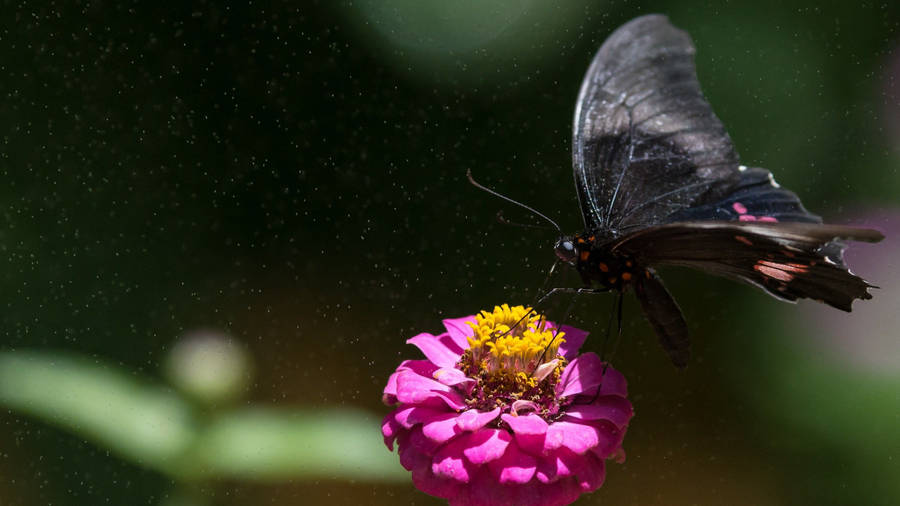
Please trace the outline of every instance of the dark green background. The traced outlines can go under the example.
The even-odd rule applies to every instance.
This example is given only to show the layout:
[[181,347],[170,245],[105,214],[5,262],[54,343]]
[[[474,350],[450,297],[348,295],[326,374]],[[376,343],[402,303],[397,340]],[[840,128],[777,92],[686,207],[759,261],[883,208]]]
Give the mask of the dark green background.
[[[379,398],[386,378],[401,360],[417,355],[404,341],[419,331],[439,331],[439,318],[464,315],[504,302],[528,303],[552,262],[553,232],[500,226],[493,217],[499,209],[518,222],[531,219],[467,185],[464,171],[558,219],[573,233],[580,223],[570,170],[570,123],[579,83],[595,49],[616,26],[642,13],[663,12],[694,37],[702,87],[746,163],[767,166],[813,210],[838,223],[898,206],[900,187],[900,83],[900,4],[893,2],[574,2],[566,5],[510,0],[485,7],[465,1],[454,9],[428,2],[321,2],[185,3],[174,8],[127,2],[4,4],[0,33],[0,280],[2,349],[70,350],[120,364],[142,376],[157,377],[163,357],[177,336],[196,328],[223,329],[247,345],[257,365],[249,400],[291,406],[357,406],[384,414]],[[625,339],[614,363],[627,375],[637,413],[625,444],[629,461],[611,465],[606,486],[583,504],[894,504],[900,494],[884,477],[899,476],[896,428],[850,447],[780,416],[787,411],[809,413],[831,403],[826,380],[808,404],[779,405],[778,391],[787,390],[769,371],[794,366],[783,346],[802,333],[815,334],[815,318],[744,286],[678,270],[663,273],[688,317],[695,343],[695,360],[683,373],[670,366],[629,298]],[[0,504],[160,504],[171,484],[167,478],[118,460],[72,435],[14,413],[0,413]],[[410,487],[333,481],[256,484],[213,482],[201,490],[217,504],[438,504]],[[869,406],[856,420],[898,420],[896,368],[882,383],[887,404]],[[572,320],[598,333],[611,301],[582,299]],[[896,312],[898,292],[888,285],[875,296],[884,312]],[[873,278],[896,267],[893,253],[880,265],[861,265],[858,272]],[[853,453],[861,446],[884,449],[883,453]]]

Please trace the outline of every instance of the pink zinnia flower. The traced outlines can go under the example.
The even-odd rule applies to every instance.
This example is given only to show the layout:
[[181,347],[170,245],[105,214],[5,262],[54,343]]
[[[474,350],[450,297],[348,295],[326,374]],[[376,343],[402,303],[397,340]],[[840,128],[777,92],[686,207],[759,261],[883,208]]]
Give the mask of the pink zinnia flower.
[[605,459],[625,460],[621,443],[633,411],[626,397],[626,381],[620,373],[602,362],[595,353],[577,354],[588,332],[565,326],[559,329],[529,308],[504,306],[477,315],[443,321],[446,332],[436,336],[424,332],[407,341],[420,349],[427,360],[405,360],[391,376],[384,391],[384,403],[397,408],[384,419],[382,430],[387,447],[392,450],[396,440],[401,464],[411,472],[415,486],[428,494],[448,499],[451,505],[566,505],[577,499],[581,494],[599,489],[605,479]]

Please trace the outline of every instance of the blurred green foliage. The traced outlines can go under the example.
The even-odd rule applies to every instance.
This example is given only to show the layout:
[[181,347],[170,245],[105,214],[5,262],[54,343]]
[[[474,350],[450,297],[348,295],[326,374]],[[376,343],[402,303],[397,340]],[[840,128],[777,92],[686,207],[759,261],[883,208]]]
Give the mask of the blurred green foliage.
[[33,352],[17,351],[0,354],[0,403],[8,408],[55,423],[103,446],[111,449],[122,457],[162,471],[167,471],[178,455],[184,452],[194,437],[195,428],[189,406],[174,393],[138,382],[125,372],[113,370],[96,361],[82,358]]
[[78,434],[123,458],[166,474],[179,481],[229,477],[253,480],[286,478],[399,480],[407,477],[396,459],[386,451],[377,432],[379,419],[353,409],[286,409],[255,407],[220,409],[213,412],[202,410],[171,390],[99,361],[65,354],[17,351],[0,353],[0,404],[19,413],[30,415]]
[[[550,2],[511,1],[449,5],[437,2],[188,2],[175,5],[124,2],[7,4],[0,39],[0,167],[3,171],[0,222],[2,317],[0,399],[9,410],[0,414],[0,503],[5,504],[260,504],[423,504],[430,500],[412,489],[379,439],[377,417],[383,383],[401,360],[417,356],[402,342],[419,331],[437,331],[439,317],[465,315],[500,302],[528,302],[552,261],[553,234],[496,225],[492,217],[504,205],[467,186],[464,169],[472,168],[480,179],[560,220],[572,232],[580,225],[569,167],[571,117],[580,80],[596,48],[616,26],[642,13],[663,12],[695,38],[700,82],[746,163],[772,168],[780,183],[798,192],[810,210],[842,223],[854,208],[897,208],[900,191],[900,6],[896,3],[632,1]],[[898,503],[898,491],[885,480],[900,473],[895,455],[898,388],[893,378],[848,369],[837,387],[833,362],[805,363],[817,348],[779,347],[822,332],[805,323],[817,318],[733,283],[675,270],[663,273],[691,323],[696,359],[684,374],[673,371],[632,303],[616,366],[627,375],[637,412],[626,442],[628,462],[611,470],[602,491],[580,501],[625,504],[797,504]],[[171,365],[176,339],[199,329],[224,331],[255,359],[253,369],[221,357],[238,371],[220,391],[189,361]],[[583,300],[571,322],[598,331],[608,315],[607,301]],[[896,310],[900,294],[885,283],[875,299],[889,302],[864,318],[877,323]],[[857,311],[846,317],[848,339],[866,339]],[[841,409],[843,399],[856,397],[857,416]],[[878,261],[896,270],[896,255]],[[529,219],[507,210],[514,222]]]

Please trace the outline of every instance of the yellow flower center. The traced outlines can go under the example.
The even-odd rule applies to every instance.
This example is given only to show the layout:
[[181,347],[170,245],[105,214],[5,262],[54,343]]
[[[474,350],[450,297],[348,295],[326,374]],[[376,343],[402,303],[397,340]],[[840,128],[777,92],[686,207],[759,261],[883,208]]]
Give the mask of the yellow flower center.
[[472,363],[479,369],[490,374],[504,373],[517,375],[523,380],[532,377],[540,365],[556,359],[559,345],[564,342],[564,333],[555,328],[548,328],[546,319],[530,309],[520,305],[512,307],[505,304],[494,308],[493,312],[483,311],[476,316],[476,322],[468,322],[474,330],[474,336],[469,338]]
[[551,416],[559,410],[555,389],[568,361],[557,353],[560,344],[564,343],[563,334],[558,328],[549,325],[545,317],[524,306],[510,306],[505,304],[494,308],[492,312],[484,311],[476,315],[475,322],[469,322],[475,333],[468,340],[470,347],[465,351],[458,364],[459,369],[467,376],[476,380],[476,384],[469,394],[466,402],[469,408],[489,410],[499,407],[514,414],[522,409],[534,411],[542,416]]

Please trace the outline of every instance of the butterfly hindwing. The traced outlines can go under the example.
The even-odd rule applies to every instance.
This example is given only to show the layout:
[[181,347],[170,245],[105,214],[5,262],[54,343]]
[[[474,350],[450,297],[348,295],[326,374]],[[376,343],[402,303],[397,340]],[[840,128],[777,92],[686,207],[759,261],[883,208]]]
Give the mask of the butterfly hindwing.
[[[740,166],[740,181],[727,195],[718,201],[685,209],[667,218],[671,222],[678,222],[712,220],[750,222],[773,222],[822,223],[822,218],[807,211],[795,193],[780,186],[769,171],[761,168]],[[843,265],[843,252],[846,246],[842,241],[835,240],[821,247],[819,252],[836,264]]]
[[739,180],[738,159],[728,135],[701,92],[694,65],[694,47],[687,33],[672,26],[664,15],[650,15],[635,19],[616,30],[600,48],[585,76],[576,106],[573,137],[573,163],[576,186],[587,231],[610,230],[631,225],[650,225],[664,222],[666,216],[691,206],[720,199]]
[[648,265],[682,265],[757,285],[781,300],[795,301],[800,298],[814,299],[849,312],[853,300],[872,298],[868,292],[869,284],[829,257],[836,239],[876,242],[884,238],[878,231],[848,227],[807,223],[687,222],[652,227],[623,238],[612,249],[631,255]]
[[657,335],[662,346],[675,366],[682,368],[686,366],[690,356],[690,344],[687,326],[679,307],[656,274],[648,269],[644,277],[638,277],[635,283],[635,292],[645,316]]
[[740,179],[737,184],[729,190],[727,195],[717,201],[684,209],[668,217],[669,222],[701,221],[711,220],[730,221],[791,222],[822,223],[821,218],[807,211],[796,194],[778,185],[769,171],[761,168],[739,166]]

